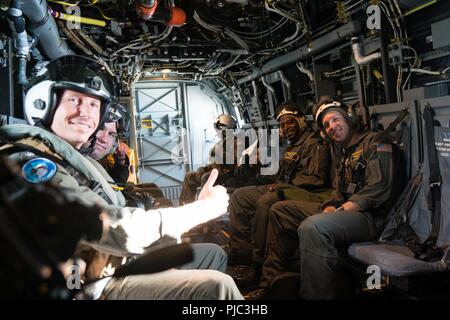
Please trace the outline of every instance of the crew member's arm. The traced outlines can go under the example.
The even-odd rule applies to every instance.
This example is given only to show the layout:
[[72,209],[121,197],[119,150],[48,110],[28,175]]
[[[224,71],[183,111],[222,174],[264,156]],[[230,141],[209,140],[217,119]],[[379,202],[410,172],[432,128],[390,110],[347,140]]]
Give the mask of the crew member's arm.
[[217,170],[213,170],[207,182],[200,193],[199,200],[178,208],[167,208],[147,211],[137,208],[121,208],[114,206],[108,206],[105,208],[111,218],[107,237],[103,238],[101,243],[96,243],[103,249],[112,253],[119,248],[122,250],[135,253],[142,253],[144,249],[163,236],[169,236],[174,238],[178,238],[186,231],[197,225],[218,217],[226,212],[229,198],[224,187],[220,186],[213,186],[217,175]]
[[[83,204],[90,206],[96,205],[104,209],[109,218],[109,224],[108,231],[104,233],[100,241],[88,244],[98,249],[117,255],[123,255],[129,252],[142,254],[143,250],[164,235],[179,238],[181,234],[195,226],[217,217],[226,212],[229,198],[224,187],[213,185],[217,176],[217,170],[214,170],[204,187],[198,201],[178,208],[167,208],[147,211],[138,208],[122,207],[123,201],[110,187],[109,193],[113,192],[114,203],[110,205],[98,194],[86,186],[81,186],[75,178],[64,168],[58,165],[58,171],[52,180],[69,200],[78,201]],[[105,173],[98,169],[97,179],[107,185],[108,178]],[[84,165],[89,167],[93,165],[97,168],[100,164],[96,166],[85,158],[80,158]],[[92,172],[96,172],[93,168]]]
[[128,182],[130,161],[126,155],[119,155],[115,154],[113,155],[115,163],[114,165],[109,171],[110,176],[114,179],[115,182],[121,183],[125,183]]

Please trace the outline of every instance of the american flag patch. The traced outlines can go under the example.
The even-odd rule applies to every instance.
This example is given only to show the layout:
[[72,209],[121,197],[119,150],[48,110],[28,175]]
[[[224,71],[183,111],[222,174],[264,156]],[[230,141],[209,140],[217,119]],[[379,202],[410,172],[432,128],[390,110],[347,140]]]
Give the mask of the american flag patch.
[[392,145],[388,144],[378,144],[377,147],[377,152],[392,152]]

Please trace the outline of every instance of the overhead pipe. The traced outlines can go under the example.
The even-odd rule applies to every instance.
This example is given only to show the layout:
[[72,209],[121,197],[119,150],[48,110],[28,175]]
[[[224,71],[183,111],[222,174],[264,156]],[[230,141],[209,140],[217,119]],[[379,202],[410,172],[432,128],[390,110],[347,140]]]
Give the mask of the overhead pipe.
[[75,23],[86,24],[100,27],[104,27],[106,26],[106,22],[102,20],[84,17],[79,16],[70,14],[68,14],[56,11],[52,9],[49,9],[50,14],[55,18]]
[[311,82],[314,82],[315,77],[314,76],[313,72],[309,69],[307,69],[303,63],[304,62],[299,62],[297,65],[298,68],[300,72],[301,72],[307,76]]
[[8,10],[8,19],[12,30],[14,35],[14,44],[15,52],[18,58],[18,83],[24,86],[28,84],[26,73],[26,68],[28,55],[30,50],[30,46],[28,42],[28,37],[27,33],[25,29],[25,21],[23,17],[23,12],[19,9],[13,6]]
[[88,56],[92,56],[93,52],[89,49],[86,46],[77,35],[74,30],[68,28],[62,20],[59,20],[57,23],[60,29],[74,45],[82,51]]
[[[235,41],[244,50],[240,50],[233,53],[238,54],[248,54],[249,50],[249,48],[248,44],[244,41],[235,33],[230,29],[227,27],[225,27],[217,25],[213,25],[208,23],[202,19],[196,11],[195,10],[193,17],[196,22],[204,28],[215,33],[223,33],[225,34]],[[219,51],[222,52],[226,52],[223,50]]]
[[13,0],[11,7],[16,8],[22,11],[24,16],[28,18],[30,22],[27,29],[38,38],[40,47],[47,57],[51,59],[58,58],[58,57],[73,53],[68,47],[67,43],[61,39],[54,18],[49,14],[48,9],[47,1],[43,0]]
[[160,5],[158,0],[136,0],[136,10],[138,14],[143,20],[150,21],[160,22],[165,24],[168,26],[174,26],[179,27],[183,25],[186,21],[186,14],[184,10],[180,8],[176,7],[165,7]]
[[258,69],[256,69],[248,76],[238,80],[238,84],[243,84],[245,83],[261,77],[269,73],[276,71],[285,66],[318,53],[338,43],[344,39],[353,36],[361,31],[361,25],[359,21],[350,21],[350,22],[318,38],[313,40],[310,44],[306,44],[297,49],[276,58],[270,61]]
[[310,86],[312,90],[313,93],[315,89],[315,77],[312,71],[305,66],[303,62],[299,61],[296,65],[299,71],[304,74],[309,78],[310,82]]
[[358,37],[352,37],[351,41],[353,54],[355,62],[359,65],[365,65],[373,61],[381,58],[381,52],[376,52],[366,56],[365,57],[362,53],[362,48],[360,40]]
[[257,86],[256,81],[253,80],[252,83],[252,85],[255,97],[258,97],[259,93],[259,90]]
[[278,72],[281,80],[285,85],[287,89],[287,100],[290,101],[292,96],[291,93],[291,84],[289,80],[285,77],[284,73],[280,70]]
[[262,77],[261,78],[262,84],[270,91],[274,99],[275,104],[276,106],[278,105],[278,101],[275,90],[270,84],[268,84],[264,76]]
[[260,92],[257,84],[255,80],[253,80],[252,83],[253,90],[255,99],[257,103],[258,107],[259,109],[261,105],[261,102],[259,98],[259,92]]
[[80,29],[79,29],[75,31],[89,46],[99,54],[103,54],[104,50],[101,46],[96,43],[93,39],[82,30]]

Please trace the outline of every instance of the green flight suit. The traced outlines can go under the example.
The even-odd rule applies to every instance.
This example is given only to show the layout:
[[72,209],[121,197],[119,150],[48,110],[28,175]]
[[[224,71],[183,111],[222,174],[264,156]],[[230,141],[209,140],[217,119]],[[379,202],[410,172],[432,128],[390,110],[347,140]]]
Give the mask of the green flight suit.
[[[299,213],[305,216],[311,216],[303,221],[298,229],[300,249],[301,297],[308,299],[329,299],[344,298],[347,291],[346,285],[348,284],[339,265],[339,250],[353,243],[373,240],[378,236],[389,210],[400,193],[401,185],[396,177],[396,169],[398,165],[398,157],[395,146],[388,143],[380,143],[375,140],[377,133],[355,133],[343,151],[341,161],[337,168],[335,182],[335,195],[331,200],[324,203],[321,207],[333,206],[337,208],[345,202],[351,201],[359,205],[360,211],[347,211],[341,210],[330,213],[319,213],[306,210]],[[367,156],[365,167],[361,171],[360,160]]]
[[236,190],[232,195],[229,209],[230,213],[230,224],[232,229],[231,238],[231,247],[236,250],[252,253],[253,262],[262,263],[265,257],[266,239],[268,219],[268,214],[272,205],[285,198],[288,190],[297,191],[295,196],[317,199],[319,203],[321,198],[318,194],[324,192],[329,194],[331,157],[329,146],[321,138],[317,132],[305,132],[294,145],[287,147],[280,162],[280,166],[277,175],[269,177],[274,184],[269,192],[271,185],[242,187]]
[[[100,241],[84,243],[100,251],[117,256],[125,256],[143,253],[147,247],[164,236],[179,238],[184,231],[195,225],[203,222],[202,213],[213,209],[214,200],[201,200],[180,208],[168,208],[146,211],[139,208],[124,207],[125,199],[121,193],[113,190],[108,181],[112,180],[98,162],[82,155],[65,141],[52,133],[41,128],[27,125],[7,125],[0,128],[0,135],[13,143],[29,138],[44,145],[49,155],[58,157],[64,160],[56,164],[58,169],[50,181],[57,185],[67,198],[89,206],[96,205],[102,208],[109,217],[109,225],[104,225],[104,230]],[[107,282],[103,282],[101,290],[107,298],[130,299],[242,299],[240,292],[230,277],[216,270],[172,270],[150,275],[131,276],[123,278],[114,278]],[[187,264],[185,268],[207,268],[224,270],[226,263],[226,255],[218,246],[203,244],[197,250],[193,245],[194,264]],[[33,153],[14,150],[10,157],[20,163],[35,157]],[[82,180],[96,183],[95,191],[91,184],[83,185]],[[187,214],[193,211],[199,214]],[[76,177],[79,173],[83,178]]]

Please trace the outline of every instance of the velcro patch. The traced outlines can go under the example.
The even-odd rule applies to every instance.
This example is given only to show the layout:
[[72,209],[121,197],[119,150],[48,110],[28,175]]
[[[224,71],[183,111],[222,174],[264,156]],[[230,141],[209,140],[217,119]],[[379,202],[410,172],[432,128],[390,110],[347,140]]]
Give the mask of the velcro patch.
[[377,152],[388,152],[392,153],[392,145],[390,144],[378,144],[377,147]]
[[299,156],[298,152],[286,152],[284,156],[284,159],[287,160],[291,160],[298,161],[296,160],[300,157]]
[[43,183],[49,181],[55,175],[57,171],[57,167],[55,163],[48,159],[39,157],[30,160],[25,163],[22,167],[22,174],[25,180],[31,183],[36,184]]
[[353,153],[352,152],[351,158],[352,163],[353,161],[357,161],[361,156],[363,152],[363,150],[361,149],[357,151]]

